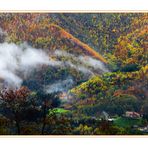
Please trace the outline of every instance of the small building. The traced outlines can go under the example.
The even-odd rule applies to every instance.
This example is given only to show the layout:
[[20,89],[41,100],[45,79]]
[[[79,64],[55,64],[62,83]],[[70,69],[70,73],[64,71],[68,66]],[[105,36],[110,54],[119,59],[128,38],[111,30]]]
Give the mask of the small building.
[[111,118],[109,114],[106,112],[104,110],[101,114],[100,118],[101,117],[100,121],[101,120],[104,120],[110,122],[112,122],[117,119],[113,118]]
[[130,111],[128,111],[125,113],[125,117],[132,118],[136,119],[141,117],[139,113]]
[[101,114],[101,119],[104,120],[108,121],[109,117],[109,114],[107,112],[103,111]]

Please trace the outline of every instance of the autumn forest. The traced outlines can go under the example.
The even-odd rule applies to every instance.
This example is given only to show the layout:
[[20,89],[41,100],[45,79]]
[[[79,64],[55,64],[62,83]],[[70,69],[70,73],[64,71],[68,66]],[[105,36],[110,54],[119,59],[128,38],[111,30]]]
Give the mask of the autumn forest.
[[148,135],[148,13],[0,13],[0,135]]

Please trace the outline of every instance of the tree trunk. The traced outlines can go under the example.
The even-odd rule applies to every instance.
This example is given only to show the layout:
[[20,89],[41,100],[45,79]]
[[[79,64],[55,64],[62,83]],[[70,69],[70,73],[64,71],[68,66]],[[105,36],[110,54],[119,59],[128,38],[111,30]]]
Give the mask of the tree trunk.
[[14,112],[15,120],[16,124],[17,134],[20,135],[20,122],[18,112]]
[[20,135],[20,125],[19,121],[16,121],[17,134]]
[[43,120],[42,133],[40,134],[44,135],[44,132],[46,124],[46,103],[44,101],[43,112]]

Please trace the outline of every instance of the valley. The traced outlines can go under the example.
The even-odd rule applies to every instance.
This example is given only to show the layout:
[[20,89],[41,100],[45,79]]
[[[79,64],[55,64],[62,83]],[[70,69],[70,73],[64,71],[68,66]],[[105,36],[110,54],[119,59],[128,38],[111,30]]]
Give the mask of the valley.
[[52,13],[0,13],[0,134],[3,135],[147,135],[148,131],[148,34],[148,13]]

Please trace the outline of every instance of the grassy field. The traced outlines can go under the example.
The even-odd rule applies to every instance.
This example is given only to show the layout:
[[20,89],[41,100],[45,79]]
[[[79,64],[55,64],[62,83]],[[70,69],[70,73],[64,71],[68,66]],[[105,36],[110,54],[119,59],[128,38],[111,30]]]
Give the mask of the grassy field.
[[49,115],[52,111],[52,113],[59,114],[64,114],[69,113],[69,111],[62,108],[56,108],[52,110],[49,110]]
[[140,126],[142,123],[142,119],[141,118],[139,119],[135,119],[123,117],[118,117],[114,122],[115,125],[117,126],[126,128],[127,127],[131,127],[135,125],[136,125]]

